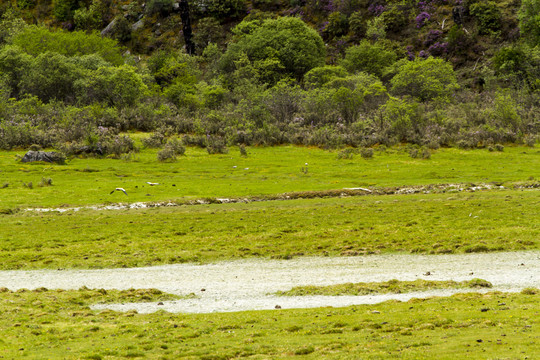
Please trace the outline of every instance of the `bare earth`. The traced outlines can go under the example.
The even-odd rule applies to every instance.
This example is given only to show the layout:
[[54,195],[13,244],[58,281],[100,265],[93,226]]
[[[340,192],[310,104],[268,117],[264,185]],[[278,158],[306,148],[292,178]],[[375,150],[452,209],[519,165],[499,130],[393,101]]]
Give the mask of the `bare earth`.
[[282,308],[301,308],[331,306],[335,307],[352,305],[377,303],[391,299],[406,300],[414,297],[445,296],[465,290],[446,290],[417,293],[364,296],[329,296],[279,297],[268,294],[302,285],[327,285],[351,282],[376,282],[394,279],[403,280],[414,280],[418,279],[463,281],[475,278],[485,279],[493,284],[493,288],[485,291],[518,291],[527,287],[540,287],[540,251],[488,253],[451,255],[375,255],[360,257],[333,258],[323,257],[302,257],[289,260],[241,260],[200,265],[184,264],[128,269],[10,271],[0,271],[0,286],[15,290],[23,288],[32,289],[43,287],[51,289],[77,289],[81,287],[110,289],[153,288],[178,295],[197,294],[196,298],[159,303],[140,303],[97,305],[93,309],[134,310],[145,313],[161,310],[186,313],[201,313],[273,309],[278,305]]

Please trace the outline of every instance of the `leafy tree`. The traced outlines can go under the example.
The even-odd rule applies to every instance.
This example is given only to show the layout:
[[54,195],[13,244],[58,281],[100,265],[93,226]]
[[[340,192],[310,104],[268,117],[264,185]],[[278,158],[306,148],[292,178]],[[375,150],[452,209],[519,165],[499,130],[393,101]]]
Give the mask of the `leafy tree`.
[[3,14],[0,20],[0,44],[2,44],[10,41],[10,39],[20,33],[28,25],[22,19],[17,16],[13,8],[8,8]]
[[409,95],[422,101],[438,98],[448,98],[459,86],[451,64],[441,59],[430,57],[426,59],[418,58],[413,61],[406,61],[398,67],[397,74],[391,79],[392,93],[399,95]]
[[0,74],[2,74],[3,82],[6,87],[6,92],[9,88],[9,92],[12,97],[18,97],[20,90],[20,82],[24,74],[30,69],[33,62],[32,57],[24,52],[18,46],[8,45],[0,49]]
[[344,58],[339,64],[352,73],[360,71],[366,72],[374,75],[380,77],[383,75],[383,70],[394,63],[397,59],[397,55],[391,50],[386,49],[385,47],[376,43],[373,44],[366,40],[364,40],[359,45],[348,48]]
[[147,90],[146,84],[145,86],[140,75],[136,73],[134,68],[128,65],[124,65],[119,67],[105,66],[93,71],[86,72],[84,76],[78,78],[74,83],[74,89],[80,102],[87,104],[98,102],[104,103],[110,106],[123,107],[132,106],[144,95]]
[[[225,72],[234,70],[236,61],[243,53],[247,55],[249,60],[254,63],[263,61],[272,60],[272,67],[283,70],[279,77],[289,76],[300,80],[306,72],[313,68],[324,64],[325,49],[323,41],[316,31],[310,28],[301,19],[288,17],[264,20],[261,24],[251,23],[252,27],[249,32],[239,36],[238,41],[230,45],[223,57],[221,67]],[[244,28],[246,24],[240,23],[239,27]]]
[[521,6],[518,12],[518,16],[520,29],[522,36],[528,40],[532,46],[540,45],[540,0],[521,0]]
[[20,83],[21,92],[24,93],[34,95],[44,102],[48,102],[52,100],[58,100],[72,102],[74,101],[74,91],[73,84],[76,79],[81,76],[81,70],[74,64],[67,57],[57,53],[51,52],[39,53],[31,65],[25,72],[22,77]]

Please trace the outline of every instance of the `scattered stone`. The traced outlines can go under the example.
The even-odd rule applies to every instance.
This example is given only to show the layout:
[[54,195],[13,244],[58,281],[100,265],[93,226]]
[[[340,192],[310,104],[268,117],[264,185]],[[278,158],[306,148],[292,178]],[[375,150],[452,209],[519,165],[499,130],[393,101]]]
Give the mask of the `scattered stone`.
[[485,312],[489,311],[489,308],[484,308],[480,309],[481,312]]
[[161,306],[165,304],[162,302],[158,302],[158,304],[156,305]]
[[373,314],[380,314],[380,311],[374,310],[370,312]]
[[55,152],[35,151],[29,150],[24,156],[21,161],[25,163],[30,162],[40,161],[52,163],[64,163],[65,159],[62,153]]
[[206,291],[206,289],[204,288],[202,288],[201,291],[202,292]]
[[275,308],[276,309],[281,309],[281,306],[280,305],[276,305]]
[[426,276],[430,276],[432,274],[430,273],[432,272],[428,271],[422,275]]
[[477,339],[476,342],[481,343],[484,341],[481,339]]

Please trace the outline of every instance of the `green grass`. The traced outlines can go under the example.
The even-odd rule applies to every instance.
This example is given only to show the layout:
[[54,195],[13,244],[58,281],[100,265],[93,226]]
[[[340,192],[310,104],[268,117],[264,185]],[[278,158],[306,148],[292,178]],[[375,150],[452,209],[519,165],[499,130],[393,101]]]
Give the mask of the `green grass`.
[[540,249],[540,198],[537,190],[499,190],[468,193],[371,196],[226,204],[219,204],[123,210],[87,210],[49,213],[21,212],[9,215],[0,215],[0,269],[76,268],[99,268],[132,267],[187,262],[201,262],[254,257],[288,258],[301,255],[330,256],[356,256],[365,254],[403,252],[436,254]]
[[[350,160],[337,160],[337,152],[305,147],[282,146],[284,147],[248,148],[249,157],[242,157],[235,147],[227,155],[208,155],[204,149],[188,148],[186,154],[173,163],[159,163],[156,159],[157,150],[146,150],[136,155],[133,162],[113,159],[71,159],[64,165],[36,163],[26,164],[19,162],[15,156],[25,152],[0,152],[0,210],[30,207],[52,207],[127,202],[178,200],[211,197],[235,197],[274,194],[296,191],[316,191],[349,187],[380,187],[448,183],[481,182],[514,182],[540,178],[540,152],[539,148],[506,147],[504,152],[489,152],[484,149],[468,151],[457,149],[438,149],[429,160],[410,158],[405,148],[393,148],[386,151],[376,151],[373,159],[364,159],[358,156]],[[108,194],[116,187],[126,188],[129,197],[120,192]],[[43,178],[52,180],[52,186],[37,186]],[[148,187],[146,181],[159,182],[160,186]],[[34,188],[26,187],[30,182]]]
[[88,306],[97,301],[105,301],[110,294],[116,301],[119,295],[111,292],[103,294],[96,290],[64,291],[42,291],[2,292],[0,298],[0,355],[5,358],[56,359],[115,359],[136,358],[159,359],[229,359],[233,358],[274,359],[295,358],[304,359],[450,359],[535,358],[540,351],[540,304],[538,291],[530,288],[527,294],[494,293],[484,294],[460,294],[445,298],[415,299],[405,302],[391,301],[380,304],[333,308],[306,309],[202,314],[174,314],[159,312],[151,314],[119,313],[107,310],[99,312],[90,310]]
[[356,283],[349,283],[324,286],[301,286],[295,287],[287,291],[279,291],[275,295],[286,296],[306,296],[319,295],[330,296],[353,295],[357,296],[360,295],[381,294],[392,293],[396,294],[420,291],[424,291],[442,289],[462,289],[491,288],[492,284],[485,280],[475,278],[471,280],[458,282],[450,280],[446,281],[430,281],[421,279],[413,281],[400,281],[395,279],[384,282]]

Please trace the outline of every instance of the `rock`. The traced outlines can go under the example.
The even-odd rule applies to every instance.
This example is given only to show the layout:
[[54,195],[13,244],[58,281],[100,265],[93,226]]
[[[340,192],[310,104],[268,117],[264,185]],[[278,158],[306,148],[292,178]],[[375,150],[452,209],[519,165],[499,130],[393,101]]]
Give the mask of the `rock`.
[[132,25],[131,28],[132,31],[135,31],[143,27],[144,25],[144,18],[141,18],[141,19]]
[[276,309],[281,309],[281,306],[280,305],[276,305],[275,308]]
[[116,19],[113,19],[101,32],[101,36],[105,36],[111,33],[116,23]]
[[56,152],[34,151],[31,150],[26,153],[22,159],[22,162],[26,163],[27,162],[31,162],[40,161],[52,163],[64,163],[65,157],[60,153]]

